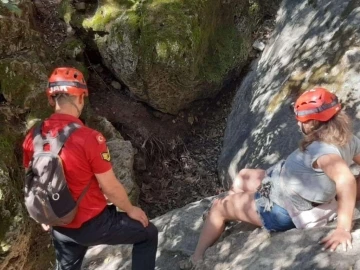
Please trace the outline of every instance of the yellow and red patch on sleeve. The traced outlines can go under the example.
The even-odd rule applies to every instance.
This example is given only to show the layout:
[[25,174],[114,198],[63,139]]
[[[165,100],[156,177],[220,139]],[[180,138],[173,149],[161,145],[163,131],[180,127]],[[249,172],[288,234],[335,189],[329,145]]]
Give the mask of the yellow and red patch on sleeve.
[[110,153],[108,147],[106,152],[102,152],[101,155],[102,159],[109,162],[111,161],[111,158]]

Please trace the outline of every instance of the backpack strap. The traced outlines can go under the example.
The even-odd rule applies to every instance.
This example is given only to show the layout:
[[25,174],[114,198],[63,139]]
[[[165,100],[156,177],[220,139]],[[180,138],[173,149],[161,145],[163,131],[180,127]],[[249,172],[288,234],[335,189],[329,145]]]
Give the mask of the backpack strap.
[[66,141],[75,130],[81,127],[82,126],[76,123],[71,123],[67,125],[61,130],[59,130],[57,135],[56,137],[52,137],[50,133],[50,132],[44,136],[42,134],[42,127],[43,123],[42,123],[36,127],[33,132],[33,137],[34,153],[40,152],[43,151],[45,145],[48,144],[50,145],[50,150],[53,154],[58,155],[64,145]]
[[80,195],[77,200],[76,202],[78,206],[79,205],[81,201],[84,197],[86,193],[89,189],[90,185],[92,181],[92,179],[91,179]]
[[45,139],[42,135],[42,129],[43,122],[42,122],[34,128],[33,133],[33,138],[34,154],[38,152],[39,152],[43,151],[43,145],[44,147],[43,140]]
[[50,142],[48,142],[50,145],[50,151],[54,154],[58,155],[65,143],[72,133],[76,130],[81,127],[79,124],[75,123],[70,123],[61,130],[59,131],[56,137],[51,137],[49,132],[46,136],[46,139]]

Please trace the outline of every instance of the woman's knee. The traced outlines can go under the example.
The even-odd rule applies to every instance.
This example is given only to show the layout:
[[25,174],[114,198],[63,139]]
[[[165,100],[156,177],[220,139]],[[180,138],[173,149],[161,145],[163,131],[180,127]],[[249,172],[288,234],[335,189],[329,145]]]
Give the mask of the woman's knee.
[[209,215],[215,216],[219,216],[222,215],[224,207],[224,205],[223,204],[225,199],[229,196],[227,196],[223,198],[219,198],[215,199],[209,213]]
[[242,168],[244,169],[242,169],[238,172],[238,176],[240,177],[244,177],[247,178],[252,169]]
[[260,169],[248,169],[244,168],[246,169],[241,169],[238,174],[234,181],[233,185],[233,189],[236,193],[241,192],[245,192],[249,191],[253,192],[257,190],[257,189],[260,185],[265,175],[265,171]]
[[216,198],[215,200],[214,198],[214,201],[212,205],[211,210],[215,210],[218,209],[221,203],[221,199],[220,198]]

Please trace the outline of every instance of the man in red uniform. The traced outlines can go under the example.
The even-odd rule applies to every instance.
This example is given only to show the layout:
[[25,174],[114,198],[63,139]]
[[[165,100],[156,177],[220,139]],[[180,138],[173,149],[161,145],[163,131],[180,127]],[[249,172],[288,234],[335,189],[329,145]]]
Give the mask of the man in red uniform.
[[[47,90],[47,94],[50,104],[55,107],[55,113],[45,120],[42,126],[42,133],[45,134],[49,132],[55,135],[69,123],[76,123],[82,126],[68,138],[60,153],[67,183],[73,197],[76,201],[84,189],[90,183],[89,188],[80,202],[77,214],[71,223],[63,227],[52,227],[51,232],[56,253],[57,270],[75,270],[80,269],[83,258],[89,246],[104,244],[114,245],[119,244],[133,244],[132,263],[132,269],[139,270],[154,269],[157,246],[158,232],[155,226],[149,222],[145,213],[139,208],[131,204],[124,188],[114,174],[110,161],[110,154],[107,147],[105,138],[97,131],[84,126],[79,117],[84,106],[84,99],[88,94],[87,86],[82,73],[74,68],[56,68],[50,77]],[[29,131],[23,144],[24,165],[26,169],[33,155],[33,132]],[[104,194],[114,205],[108,207]],[[117,212],[115,206],[123,210],[125,212]]]

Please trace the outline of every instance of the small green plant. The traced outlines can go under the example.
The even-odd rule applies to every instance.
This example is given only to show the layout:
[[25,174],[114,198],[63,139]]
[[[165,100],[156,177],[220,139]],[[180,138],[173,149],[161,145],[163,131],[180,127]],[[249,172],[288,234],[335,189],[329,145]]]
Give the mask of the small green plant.
[[13,2],[15,1],[9,0],[0,0],[0,7],[3,6],[11,12],[16,14],[21,17],[22,11],[17,5],[18,4]]

